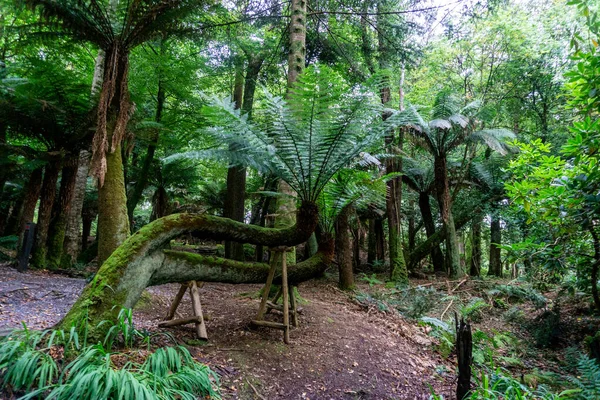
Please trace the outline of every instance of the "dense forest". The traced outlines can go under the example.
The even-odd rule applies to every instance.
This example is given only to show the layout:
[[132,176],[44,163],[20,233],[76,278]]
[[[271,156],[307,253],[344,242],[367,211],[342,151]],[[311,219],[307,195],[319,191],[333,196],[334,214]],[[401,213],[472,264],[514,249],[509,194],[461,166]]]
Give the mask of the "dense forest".
[[593,0],[347,0],[231,0],[0,0],[0,398],[110,399],[600,399],[600,4]]

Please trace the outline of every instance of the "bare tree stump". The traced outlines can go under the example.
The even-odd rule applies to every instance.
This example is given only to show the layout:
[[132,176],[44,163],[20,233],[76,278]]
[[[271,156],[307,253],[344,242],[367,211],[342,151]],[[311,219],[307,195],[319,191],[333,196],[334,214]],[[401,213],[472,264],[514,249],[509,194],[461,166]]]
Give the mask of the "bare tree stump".
[[472,334],[470,324],[465,322],[464,318],[458,319],[458,316],[455,312],[456,340],[457,357],[458,367],[458,373],[457,388],[456,392],[458,400],[462,400],[469,394],[471,387],[471,374],[472,352]]

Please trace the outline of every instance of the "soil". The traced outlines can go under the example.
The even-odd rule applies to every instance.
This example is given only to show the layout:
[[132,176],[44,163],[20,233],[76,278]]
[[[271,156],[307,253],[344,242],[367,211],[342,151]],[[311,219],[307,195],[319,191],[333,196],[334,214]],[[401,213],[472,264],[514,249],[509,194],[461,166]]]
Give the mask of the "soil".
[[[222,396],[226,399],[428,399],[433,388],[451,398],[454,383],[452,375],[440,371],[453,371],[454,367],[432,351],[432,344],[423,329],[395,314],[383,314],[360,305],[350,296],[335,287],[335,281],[330,278],[307,282],[298,289],[301,300],[300,326],[291,331],[291,344],[284,345],[281,332],[265,328],[251,329],[249,323],[255,316],[259,305],[258,295],[261,285],[236,285],[208,283],[200,290],[203,309],[209,317],[207,324],[209,339],[207,343],[196,341],[192,326],[169,329],[157,329],[179,287],[173,284],[150,288],[134,312],[136,328],[156,332],[169,332],[179,342],[187,345],[195,356],[220,374]],[[85,284],[85,280],[60,276],[41,271],[33,271],[22,274],[7,266],[0,266],[0,332],[21,327],[22,321],[31,329],[47,329],[57,322],[75,300]],[[177,311],[183,316],[191,315],[191,301],[186,296]],[[276,320],[279,316],[273,313],[269,318]]]

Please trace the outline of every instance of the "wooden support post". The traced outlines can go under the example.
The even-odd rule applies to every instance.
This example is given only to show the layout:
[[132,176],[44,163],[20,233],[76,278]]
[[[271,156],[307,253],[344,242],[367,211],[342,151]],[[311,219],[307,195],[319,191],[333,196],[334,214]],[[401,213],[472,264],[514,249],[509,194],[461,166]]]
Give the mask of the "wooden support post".
[[258,321],[264,320],[269,293],[275,273],[277,265],[278,258],[281,254],[277,251],[273,256],[271,260],[271,267],[267,279],[267,281],[263,289],[263,292],[259,309],[256,319]]
[[289,290],[287,276],[287,267],[286,254],[284,250],[281,254],[282,262],[282,286],[283,308],[283,313],[284,335],[284,343],[289,344],[290,339],[289,336]]
[[191,281],[190,290],[190,294],[192,301],[192,306],[194,314],[199,318],[195,323],[197,337],[204,340],[208,340],[208,337],[204,321],[202,309],[200,300],[199,295],[198,286],[196,281]]
[[182,284],[176,296],[171,305],[167,315],[165,318],[166,321],[173,319],[175,315],[177,309],[184,295],[188,288],[188,284]]
[[295,290],[296,286],[291,286],[290,294],[290,298],[292,318],[292,323],[294,327],[298,327],[299,325],[298,319],[297,304],[295,296]]

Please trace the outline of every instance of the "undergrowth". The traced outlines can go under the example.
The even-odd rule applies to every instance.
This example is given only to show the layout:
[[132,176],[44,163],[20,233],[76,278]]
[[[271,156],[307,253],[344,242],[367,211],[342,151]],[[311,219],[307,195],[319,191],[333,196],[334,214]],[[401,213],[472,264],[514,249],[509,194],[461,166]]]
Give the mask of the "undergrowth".
[[[133,328],[130,310],[122,310],[117,321],[109,328],[104,340],[95,344],[88,344],[85,330],[81,337],[74,327],[68,332],[61,330],[31,331],[25,325],[23,330],[15,331],[0,341],[0,387],[5,392],[23,399],[43,398],[48,399],[146,399],[150,400],[195,399],[202,395],[220,399],[218,391],[218,376],[205,365],[195,361],[187,349],[182,346],[168,346],[150,352],[150,336]],[[133,347],[137,345],[142,345],[137,350]]]

